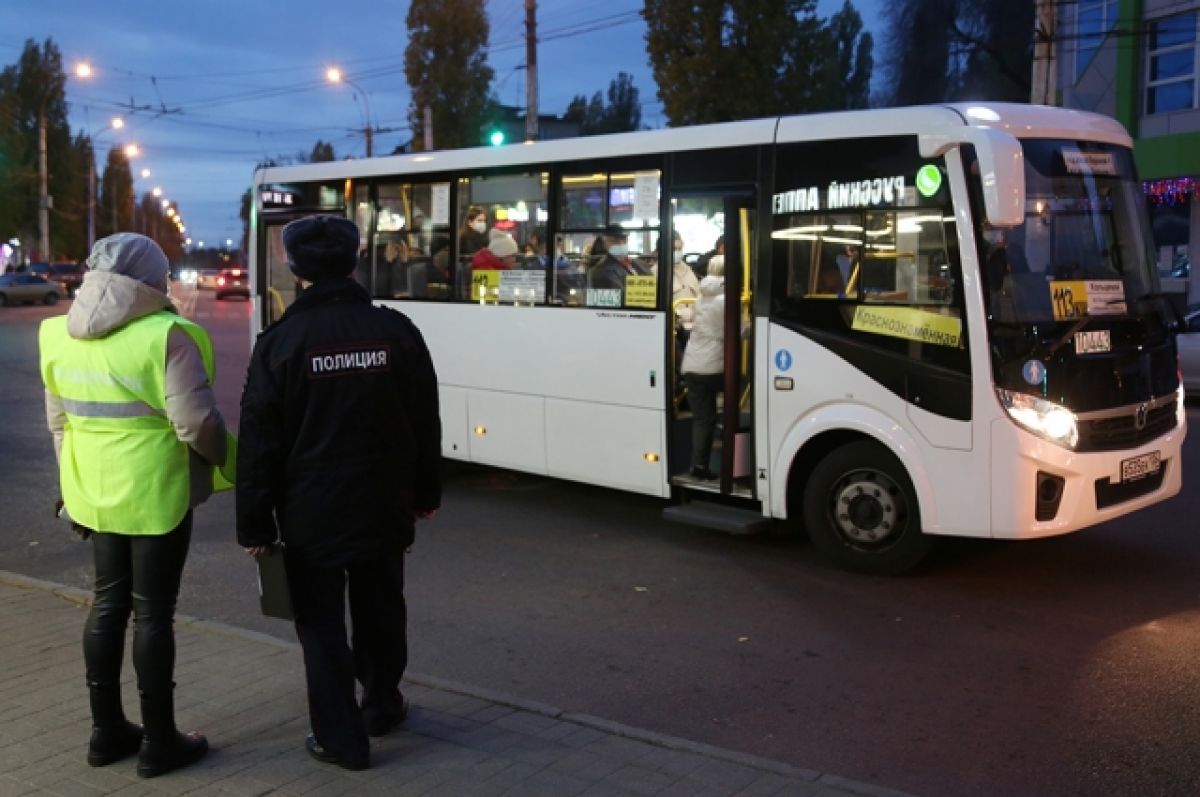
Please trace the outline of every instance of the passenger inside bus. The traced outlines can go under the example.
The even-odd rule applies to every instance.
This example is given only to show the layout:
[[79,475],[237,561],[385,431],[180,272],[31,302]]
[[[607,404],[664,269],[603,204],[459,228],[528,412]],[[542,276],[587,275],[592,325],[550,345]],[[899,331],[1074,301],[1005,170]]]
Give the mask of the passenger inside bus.
[[591,246],[591,258],[587,273],[588,305],[613,306],[624,306],[625,279],[636,272],[627,262],[627,235],[619,228],[614,228],[597,237]]
[[481,207],[473,205],[468,208],[459,231],[459,256],[470,256],[488,245],[487,227],[487,215],[485,210]]
[[431,239],[430,252],[430,258],[428,272],[428,282],[439,284],[448,284],[450,279],[450,239],[444,235],[436,235]]
[[522,253],[522,268],[531,269],[543,269],[547,267],[546,247],[539,232],[535,230],[527,236]]
[[693,478],[709,481],[717,476],[710,467],[717,420],[717,400],[724,387],[724,256],[715,254],[707,263],[707,274],[700,283],[700,298],[697,304],[693,329],[684,351],[681,370],[688,392],[688,403],[692,413],[692,450],[690,474]]
[[408,295],[408,283],[409,251],[403,237],[387,241],[383,248],[383,256],[377,262],[376,289],[376,295],[390,298]]
[[823,258],[819,266],[815,290],[815,294],[845,298],[845,285],[837,261]]
[[518,247],[510,235],[502,233],[493,237],[486,247],[478,251],[472,256],[471,264],[472,270],[492,270],[496,271],[513,269],[516,264]]

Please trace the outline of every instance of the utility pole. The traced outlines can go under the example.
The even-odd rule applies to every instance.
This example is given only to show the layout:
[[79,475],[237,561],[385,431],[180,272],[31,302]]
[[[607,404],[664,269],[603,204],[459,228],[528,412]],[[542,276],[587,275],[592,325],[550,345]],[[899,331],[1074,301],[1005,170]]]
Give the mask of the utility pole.
[[537,69],[536,10],[536,0],[525,0],[526,22],[526,47],[527,61],[526,65],[527,85],[527,102],[525,140],[535,142],[538,138],[538,92]]
[[47,124],[44,100],[39,111],[38,122],[39,191],[38,215],[39,223],[39,256],[48,262],[53,260],[50,249],[49,211],[52,203],[48,190]]
[[87,236],[85,257],[90,255],[95,239],[95,215],[96,193],[96,168],[94,156],[94,145],[89,137],[87,151],[88,188],[87,207]]
[[432,106],[426,105],[423,110],[423,117],[424,129],[423,133],[424,149],[431,152],[434,148]]
[[1055,16],[1056,0],[1036,0],[1034,41],[1035,45],[1033,56],[1031,103],[1045,105],[1057,105],[1055,34]]

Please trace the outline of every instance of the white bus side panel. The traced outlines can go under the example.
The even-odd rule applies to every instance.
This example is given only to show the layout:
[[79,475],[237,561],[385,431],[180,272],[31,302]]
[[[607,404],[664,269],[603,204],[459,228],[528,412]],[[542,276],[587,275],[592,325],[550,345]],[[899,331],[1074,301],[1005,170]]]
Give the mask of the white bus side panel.
[[[612,405],[606,405],[550,398],[546,400],[546,431],[549,472],[557,477],[663,497],[669,496],[665,473],[665,431],[662,412]],[[652,452],[658,459],[652,462],[645,456]]]
[[462,388],[443,385],[439,385],[440,417],[442,428],[442,452],[445,457],[454,459],[469,460],[470,452],[469,436],[470,430],[468,415],[468,392]]
[[546,474],[546,444],[545,399],[539,396],[470,390],[467,397],[470,460],[477,463],[513,469],[542,475]]
[[574,308],[523,307],[429,302],[386,302],[410,317],[422,331],[437,370],[441,400],[444,456],[663,497],[670,495],[666,457],[665,367],[662,347],[664,314],[655,312]]
[[[892,451],[906,469],[917,494],[924,529],[927,533],[990,537],[988,463],[984,452],[959,448],[963,440],[971,441],[970,422],[954,421],[924,413],[923,428],[952,446],[943,448],[932,445],[922,432],[911,431],[907,401],[881,388],[874,380],[820,345],[788,329],[771,324],[766,389],[770,393],[768,425],[772,431],[770,511],[774,517],[787,517],[787,479],[793,461],[803,445],[824,432],[850,430],[874,439]],[[792,377],[792,391],[775,389],[775,377]],[[786,350],[790,368],[780,370],[778,353]]]

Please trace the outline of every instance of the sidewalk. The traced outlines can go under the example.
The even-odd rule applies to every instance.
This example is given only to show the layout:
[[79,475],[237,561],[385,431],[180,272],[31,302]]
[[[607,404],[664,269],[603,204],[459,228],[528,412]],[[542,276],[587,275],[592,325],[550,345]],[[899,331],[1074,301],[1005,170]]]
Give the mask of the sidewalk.
[[[423,676],[410,676],[403,687],[413,706],[405,726],[372,744],[372,769],[352,772],[313,761],[301,748],[308,726],[299,646],[253,632],[183,616],[177,618],[177,712],[181,728],[202,730],[214,748],[201,763],[160,778],[139,780],[132,759],[99,769],[85,764],[85,749],[90,723],[80,646],[87,593],[0,570],[0,795],[50,794],[68,797],[95,795],[357,795],[361,794],[466,797],[509,794],[530,797],[657,795],[664,797],[799,795],[805,797],[905,797],[899,792],[637,729]],[[131,666],[125,661],[125,706],[136,706]],[[249,673],[276,674],[248,683]]]

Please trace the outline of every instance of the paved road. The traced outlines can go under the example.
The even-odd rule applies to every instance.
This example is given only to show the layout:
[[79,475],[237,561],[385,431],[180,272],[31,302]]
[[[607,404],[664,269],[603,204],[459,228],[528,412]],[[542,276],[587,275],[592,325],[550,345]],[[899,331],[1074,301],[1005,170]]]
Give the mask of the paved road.
[[[913,577],[882,580],[843,573],[824,567],[804,541],[731,538],[663,523],[657,501],[564,483],[481,469],[458,468],[451,474],[445,511],[423,529],[409,564],[413,669],[646,728],[932,797],[1036,795],[1194,795],[1200,792],[1200,587],[1200,494],[1193,488],[1200,473],[1200,443],[1193,432],[1185,453],[1185,494],[1153,510],[1065,538],[1015,544],[958,541]],[[0,313],[0,411],[13,422],[2,438],[0,464],[0,568],[85,587],[88,579],[87,553],[44,520],[55,476],[40,416],[31,330],[46,308],[14,308]],[[230,542],[233,505],[225,496],[201,509],[181,610],[289,638],[289,629],[257,616],[248,592],[252,572]],[[202,297],[196,309],[229,346],[238,339],[244,303],[214,303]],[[244,366],[220,366],[222,405],[234,413]],[[1188,408],[1193,429],[1200,428],[1200,406]]]
[[[371,743],[371,769],[354,773],[312,761],[300,745],[309,728],[298,646],[220,624],[177,616],[177,716],[181,727],[201,730],[209,737],[210,753],[195,765],[150,781],[136,777],[133,759],[96,769],[84,763],[89,714],[78,640],[86,593],[0,571],[0,664],[5,674],[0,691],[0,795],[25,795],[267,795],[418,797],[572,797],[911,797],[903,793],[615,724],[606,720],[430,678],[406,678],[403,687],[412,707],[403,727]],[[136,718],[133,673],[125,672],[123,692],[128,715]]]

